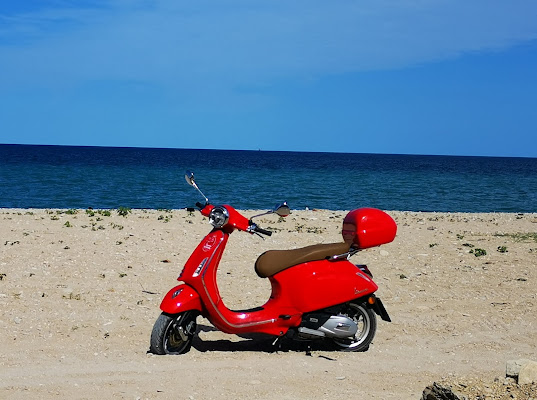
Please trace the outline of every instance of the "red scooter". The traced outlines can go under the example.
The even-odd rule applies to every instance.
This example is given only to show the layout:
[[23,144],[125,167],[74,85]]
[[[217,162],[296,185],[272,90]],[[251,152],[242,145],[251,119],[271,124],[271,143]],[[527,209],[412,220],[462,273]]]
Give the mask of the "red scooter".
[[214,228],[200,243],[187,261],[178,279],[183,282],[169,291],[160,304],[162,312],[154,324],[150,342],[150,352],[157,354],[180,354],[188,352],[197,329],[196,319],[199,314],[205,317],[218,329],[226,333],[239,334],[255,332],[307,341],[329,338],[339,348],[352,351],[366,351],[376,332],[376,313],[385,321],[391,321],[380,299],[373,294],[379,287],[372,281],[372,276],[365,265],[355,265],[347,259],[363,249],[391,242],[395,237],[397,228],[393,218],[379,209],[363,208],[351,211],[345,218],[343,225],[343,243],[319,244],[291,250],[271,250],[260,255],[255,264],[255,270],[260,278],[269,278],[272,289],[271,296],[264,305],[249,310],[233,311],[225,306],[219,293],[216,279],[218,266],[230,235],[234,230],[269,236],[273,233],[260,227],[251,220],[259,216],[274,213],[282,217],[291,214],[286,202],[272,210],[248,219],[229,205],[212,205],[196,184],[193,173],[187,172],[185,178],[205,199],[205,204],[196,203],[202,215],[207,217]]

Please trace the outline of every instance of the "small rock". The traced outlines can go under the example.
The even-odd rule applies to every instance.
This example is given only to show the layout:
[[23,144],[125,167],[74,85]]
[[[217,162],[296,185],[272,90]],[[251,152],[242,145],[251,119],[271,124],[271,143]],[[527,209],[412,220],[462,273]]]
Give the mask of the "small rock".
[[519,385],[529,384],[533,383],[537,383],[537,362],[533,361],[530,361],[521,366],[518,378]]
[[444,386],[435,382],[433,384],[425,388],[422,395],[422,400],[467,400],[466,397],[457,392],[452,390],[451,386]]

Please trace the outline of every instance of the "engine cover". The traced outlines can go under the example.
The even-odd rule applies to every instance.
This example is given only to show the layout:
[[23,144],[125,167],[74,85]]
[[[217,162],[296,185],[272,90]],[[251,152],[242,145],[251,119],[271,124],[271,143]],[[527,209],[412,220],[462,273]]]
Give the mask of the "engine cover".
[[357,333],[358,327],[356,323],[351,319],[345,316],[337,315],[332,315],[318,330],[324,333],[328,337],[344,338],[353,336]]

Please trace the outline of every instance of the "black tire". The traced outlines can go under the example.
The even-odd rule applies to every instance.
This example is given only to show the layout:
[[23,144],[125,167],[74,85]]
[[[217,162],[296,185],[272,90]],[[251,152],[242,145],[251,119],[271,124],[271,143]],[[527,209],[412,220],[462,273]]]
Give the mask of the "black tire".
[[197,327],[196,320],[198,313],[194,311],[187,311],[182,313],[171,315],[164,313],[161,314],[156,321],[153,328],[150,341],[150,352],[155,354],[162,355],[168,354],[175,355],[187,353],[191,347],[193,338],[196,332]]
[[365,351],[368,349],[375,335],[377,325],[376,316],[373,310],[366,305],[366,303],[356,303],[350,302],[344,314],[351,318],[358,326],[358,330],[353,337],[344,339],[332,339],[334,343],[345,351],[355,351],[353,352]]

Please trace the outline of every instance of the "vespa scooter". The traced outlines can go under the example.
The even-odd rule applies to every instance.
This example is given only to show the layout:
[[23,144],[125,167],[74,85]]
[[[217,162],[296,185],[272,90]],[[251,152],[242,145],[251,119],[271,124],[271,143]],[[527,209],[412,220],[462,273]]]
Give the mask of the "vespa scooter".
[[336,348],[351,351],[367,351],[376,331],[376,314],[386,321],[391,321],[380,299],[374,294],[378,288],[366,267],[354,265],[348,259],[360,250],[390,242],[395,238],[397,228],[394,220],[383,211],[371,208],[362,208],[351,211],[345,219],[345,227],[355,229],[350,234],[351,239],[340,243],[318,244],[292,250],[270,250],[260,255],[255,264],[255,271],[260,278],[268,278],[271,284],[271,296],[265,304],[248,310],[234,311],[227,308],[220,295],[216,279],[218,267],[230,235],[235,231],[270,236],[272,232],[261,228],[252,220],[262,215],[273,214],[284,217],[291,213],[289,206],[284,203],[267,212],[248,219],[230,205],[212,205],[196,184],[193,172],[187,172],[184,179],[205,198],[205,204],[196,204],[202,214],[208,218],[213,227],[212,231],[204,237],[187,261],[177,280],[182,282],[167,293],[159,306],[162,312],[154,324],[150,341],[150,351],[155,354],[182,354],[190,350],[197,329],[196,318],[200,315],[208,319],[215,328],[228,334],[263,333],[279,338],[286,337],[303,341],[327,339],[336,344]]

